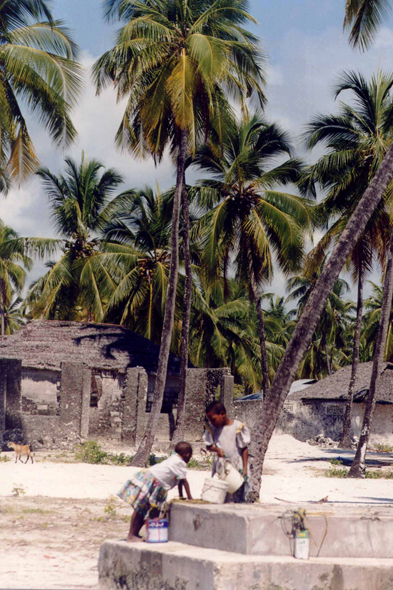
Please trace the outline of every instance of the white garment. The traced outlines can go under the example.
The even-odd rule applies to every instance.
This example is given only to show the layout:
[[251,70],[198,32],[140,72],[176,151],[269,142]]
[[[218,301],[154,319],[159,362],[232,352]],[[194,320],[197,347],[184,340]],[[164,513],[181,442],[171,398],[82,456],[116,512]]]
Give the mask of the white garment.
[[[217,428],[210,424],[211,434],[208,429],[204,432],[203,440],[208,447],[213,445],[223,449],[225,456],[236,469],[240,471],[243,467],[242,454],[244,448],[248,447],[251,441],[250,432],[246,425],[238,420],[234,420],[233,424]],[[216,472],[220,458],[215,454],[213,461],[212,476]]]
[[149,468],[149,470],[152,474],[162,485],[164,489],[169,490],[176,486],[179,480],[186,479],[187,474],[186,463],[177,453],[173,453],[170,457],[159,463]]

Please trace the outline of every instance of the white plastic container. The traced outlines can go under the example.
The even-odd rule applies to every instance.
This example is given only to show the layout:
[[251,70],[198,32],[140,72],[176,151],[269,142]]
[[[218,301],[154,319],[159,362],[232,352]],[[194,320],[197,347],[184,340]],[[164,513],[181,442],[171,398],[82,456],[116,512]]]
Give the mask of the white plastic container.
[[201,497],[202,500],[208,502],[218,504],[223,504],[228,490],[228,484],[225,482],[215,478],[206,478],[204,484]]
[[295,534],[295,540],[294,557],[298,559],[309,559],[310,545],[309,532],[306,528],[305,530],[297,530]]
[[241,474],[233,467],[229,461],[225,461],[218,473],[220,480],[226,482],[228,485],[228,494],[234,494],[243,484],[244,480]]
[[168,542],[169,538],[168,531],[168,520],[164,518],[157,518],[153,519],[148,519],[146,529],[146,536],[145,541],[148,543],[164,543]]

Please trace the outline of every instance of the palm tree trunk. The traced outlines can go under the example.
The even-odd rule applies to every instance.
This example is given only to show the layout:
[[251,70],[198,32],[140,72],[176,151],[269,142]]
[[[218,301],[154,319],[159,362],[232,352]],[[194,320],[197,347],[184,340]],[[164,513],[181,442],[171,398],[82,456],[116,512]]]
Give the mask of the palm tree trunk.
[[353,399],[354,390],[359,360],[360,339],[363,310],[363,298],[364,272],[361,248],[359,254],[359,268],[358,283],[357,306],[357,313],[354,337],[353,353],[353,357],[351,375],[348,392],[348,398],[345,411],[343,430],[341,438],[339,443],[339,447],[345,449],[351,449],[351,426]]
[[250,499],[255,500],[259,499],[260,488],[264,459],[270,441],[291,385],[303,357],[311,341],[314,332],[330,292],[344,265],[346,260],[359,240],[370,218],[381,199],[393,176],[393,144],[392,144],[372,181],[360,200],[321,274],[297,324],[281,362],[276,372],[273,383],[265,399],[262,410],[253,430],[253,459],[250,465],[251,472],[252,490]]
[[252,302],[256,308],[258,320],[258,331],[260,343],[261,353],[261,364],[262,372],[263,386],[264,398],[269,390],[269,382],[268,367],[266,347],[266,341],[264,324],[263,311],[261,305],[260,298],[258,294],[258,290],[256,282],[251,270],[250,283],[251,298]]
[[1,336],[4,337],[5,335],[5,289],[3,281],[2,280],[0,287],[1,291],[0,292],[1,300],[0,305],[1,325]]
[[381,314],[376,343],[373,358],[373,366],[369,391],[367,398],[364,418],[360,437],[355,457],[348,475],[350,477],[365,477],[365,461],[376,400],[376,395],[383,366],[388,329],[389,328],[393,289],[393,231],[392,233],[389,246],[388,260],[385,277]]
[[328,374],[330,377],[332,373],[331,366],[329,356],[328,344],[325,340],[325,351],[327,367]]
[[182,200],[183,222],[183,243],[184,257],[186,278],[185,285],[182,323],[181,346],[180,389],[179,390],[176,427],[172,439],[172,446],[184,438],[184,432],[186,409],[186,400],[185,396],[186,390],[186,372],[188,364],[189,346],[189,337],[192,291],[193,280],[192,277],[192,270],[190,250],[190,222],[188,196],[184,177],[183,182]]
[[185,164],[188,148],[188,134],[186,130],[182,130],[177,161],[177,181],[173,204],[171,236],[171,257],[162,333],[156,380],[153,397],[153,402],[150,415],[145,432],[136,454],[130,465],[142,467],[146,465],[153,445],[163,400],[174,321],[179,260],[179,228],[180,206],[185,174]]

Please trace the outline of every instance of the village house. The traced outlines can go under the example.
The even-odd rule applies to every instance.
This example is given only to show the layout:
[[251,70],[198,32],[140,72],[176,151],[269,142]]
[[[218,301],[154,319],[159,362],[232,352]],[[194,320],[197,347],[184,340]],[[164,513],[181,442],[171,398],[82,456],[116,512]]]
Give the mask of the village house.
[[[120,326],[101,324],[58,321],[34,320],[13,335],[0,339],[0,439],[4,444],[9,440],[35,442],[38,447],[70,446],[83,437],[105,437],[135,445],[143,434],[150,414],[160,347],[150,341]],[[187,371],[186,392],[189,410],[196,418],[187,422],[187,433],[191,440],[200,440],[203,433],[204,406],[217,394],[226,400],[233,400],[233,380],[228,369],[195,369],[190,367]],[[179,382],[180,358],[170,354],[167,380],[161,414],[156,436],[160,440],[169,441],[175,425]]]
[[[320,434],[335,441],[339,441],[342,431],[347,397],[352,366],[348,365],[332,375],[288,396],[275,432],[289,434],[302,441],[306,441],[314,438]],[[376,397],[376,405],[371,434],[371,441],[375,443],[385,443],[393,445],[393,364],[385,362]],[[351,432],[353,436],[359,436],[361,430],[365,408],[365,402],[371,378],[372,362],[359,363],[354,391],[354,400],[352,416]],[[262,401],[236,401],[234,405],[237,417],[252,426],[261,407]]]

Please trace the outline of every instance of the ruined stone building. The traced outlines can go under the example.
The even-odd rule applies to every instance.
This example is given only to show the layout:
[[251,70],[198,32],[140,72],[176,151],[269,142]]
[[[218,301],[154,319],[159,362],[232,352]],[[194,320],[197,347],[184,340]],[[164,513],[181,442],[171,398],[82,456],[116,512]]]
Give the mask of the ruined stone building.
[[[36,320],[30,322],[15,334],[0,339],[0,441],[14,440],[37,443],[47,448],[74,443],[81,438],[105,437],[135,445],[143,434],[150,412],[158,361],[159,347],[145,338],[119,326],[105,324]],[[188,368],[187,373],[187,439],[197,441],[202,437],[205,405],[216,395],[231,405],[233,390],[233,380],[228,369],[198,369]],[[170,355],[165,393],[156,438],[169,441],[174,428],[179,387],[180,358]]]
[[[321,434],[336,441],[340,439],[343,427],[344,418],[352,367],[347,365],[329,376],[292,395],[288,395],[275,432],[289,434],[302,441],[312,439]],[[381,375],[376,395],[376,406],[371,429],[371,442],[376,443],[384,443],[393,444],[393,363],[385,363]],[[351,430],[352,435],[359,436],[361,431],[372,370],[372,362],[359,363],[354,390]],[[235,401],[234,406],[234,412],[237,417],[252,427],[256,422],[262,409],[262,402],[258,400],[251,401]]]

